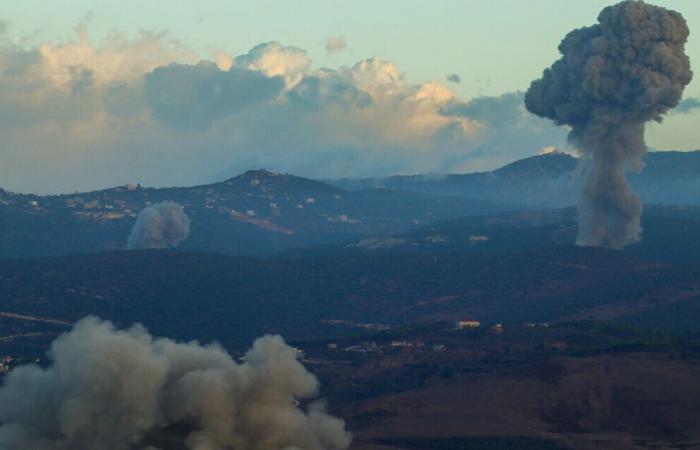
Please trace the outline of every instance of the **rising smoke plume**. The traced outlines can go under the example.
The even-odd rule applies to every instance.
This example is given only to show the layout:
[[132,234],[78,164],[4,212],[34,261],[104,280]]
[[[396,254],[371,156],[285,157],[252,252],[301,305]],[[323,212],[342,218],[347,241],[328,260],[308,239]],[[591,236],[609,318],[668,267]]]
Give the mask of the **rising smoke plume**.
[[176,246],[187,238],[190,232],[190,220],[180,205],[171,201],[164,201],[145,208],[140,212],[127,240],[127,248],[134,249],[171,248]]
[[640,171],[646,148],[644,140],[644,124],[649,120],[661,121],[661,116],[678,104],[685,86],[691,81],[690,61],[683,49],[690,31],[680,13],[638,1],[629,0],[603,9],[598,18],[599,24],[571,31],[561,42],[559,50],[563,56],[545,71],[542,78],[532,83],[525,97],[526,108],[535,114],[572,127],[569,138],[580,149],[582,156],[592,159],[579,207],[579,233],[576,244],[619,248],[639,240],[641,231],[640,222],[642,207],[640,198],[631,190],[624,173],[629,170]]
[[143,327],[137,325],[127,330],[117,330],[112,324],[93,317],[78,322],[72,331],[59,337],[52,345],[49,355],[52,363],[45,369],[34,365],[18,367],[9,374],[0,392],[0,447],[4,450],[185,450],[339,450],[348,448],[350,439],[342,420],[328,415],[321,403],[311,403],[305,408],[300,407],[298,401],[312,399],[317,392],[318,382],[296,359],[296,352],[278,336],[267,336],[257,339],[242,364],[237,364],[221,347],[178,343],[168,339],[151,337]]

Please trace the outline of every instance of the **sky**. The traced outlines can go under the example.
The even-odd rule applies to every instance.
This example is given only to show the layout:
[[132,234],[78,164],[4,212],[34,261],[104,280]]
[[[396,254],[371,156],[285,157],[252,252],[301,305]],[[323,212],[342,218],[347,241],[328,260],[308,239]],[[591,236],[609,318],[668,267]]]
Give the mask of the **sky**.
[[[0,187],[14,191],[49,193],[101,188],[133,181],[154,186],[195,184],[220,180],[255,167],[319,178],[487,170],[554,146],[567,150],[566,131],[527,113],[522,106],[522,93],[558,56],[557,45],[569,30],[593,24],[607,1],[516,0],[368,1],[248,1],[214,0],[157,2],[153,1],[62,1],[8,0],[0,13],[0,135]],[[686,88],[684,107],[670,114],[663,125],[648,125],[646,135],[649,148],[664,150],[691,150],[700,148],[694,127],[700,117],[700,76]],[[700,56],[700,4],[698,0],[660,0],[653,3],[682,12],[692,33],[685,49],[693,64]]]

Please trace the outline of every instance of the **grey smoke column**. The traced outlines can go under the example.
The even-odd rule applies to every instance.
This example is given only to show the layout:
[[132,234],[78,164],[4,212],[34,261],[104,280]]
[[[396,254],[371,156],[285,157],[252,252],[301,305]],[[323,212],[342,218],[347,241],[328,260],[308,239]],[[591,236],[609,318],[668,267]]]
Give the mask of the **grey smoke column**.
[[145,208],[140,212],[127,240],[127,248],[132,249],[157,248],[169,248],[174,247],[187,238],[190,232],[190,221],[183,209],[179,204],[169,201],[164,201]]
[[636,1],[627,1],[604,8],[598,17],[599,24],[575,30],[567,34],[559,46],[562,57],[543,73],[543,77],[532,83],[525,97],[526,108],[537,115],[552,119],[559,125],[572,126],[569,138],[592,163],[579,206],[579,233],[576,244],[617,248],[639,240],[642,205],[638,195],[632,192],[624,174],[628,170],[640,171],[645,150],[644,123],[650,120],[661,121],[661,116],[679,103],[684,88],[692,79],[689,60],[683,50],[689,31],[684,19],[678,12]]
[[17,368],[8,375],[0,392],[0,447],[4,450],[137,450],[174,449],[211,450],[339,450],[348,448],[350,438],[342,421],[325,413],[323,403],[311,403],[303,410],[295,400],[311,400],[317,392],[318,382],[296,359],[296,352],[278,336],[267,336],[257,339],[242,364],[237,364],[221,347],[178,343],[168,339],[152,338],[141,325],[118,331],[112,324],[93,317],[84,319],[52,344],[50,355],[53,363],[45,369],[32,365]]

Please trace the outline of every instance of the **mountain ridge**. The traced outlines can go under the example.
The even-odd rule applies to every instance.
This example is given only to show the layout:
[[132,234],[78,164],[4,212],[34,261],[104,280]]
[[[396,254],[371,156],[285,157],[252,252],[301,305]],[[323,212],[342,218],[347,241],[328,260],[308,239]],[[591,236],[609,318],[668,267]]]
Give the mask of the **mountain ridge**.
[[[537,207],[563,207],[576,205],[583,184],[586,167],[581,160],[563,152],[551,152],[518,160],[492,171],[458,174],[398,175],[387,177],[361,178],[345,178],[326,181],[349,191],[375,187],[396,188],[434,194],[495,199]],[[700,150],[686,152],[668,151],[649,152],[645,158],[645,166],[640,173],[629,173],[628,177],[633,189],[639,193],[645,203],[685,204],[700,205]]]
[[514,209],[519,207],[488,200],[473,199],[380,189],[349,192],[316,180],[259,170],[247,172],[219,183],[189,187],[153,188],[130,184],[93,192],[44,196],[0,192],[0,257],[56,255],[107,251],[125,248],[127,237],[138,213],[144,208],[157,202],[172,201],[179,203],[191,220],[191,235],[182,244],[183,249],[242,255],[261,255],[302,246],[378,234],[388,234],[446,218]]

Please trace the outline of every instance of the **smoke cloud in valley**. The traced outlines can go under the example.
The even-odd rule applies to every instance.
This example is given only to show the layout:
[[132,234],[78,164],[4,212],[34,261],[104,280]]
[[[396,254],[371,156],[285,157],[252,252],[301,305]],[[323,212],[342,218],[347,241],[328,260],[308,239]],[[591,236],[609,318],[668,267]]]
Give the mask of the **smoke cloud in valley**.
[[127,330],[118,330],[110,323],[91,317],[78,322],[70,332],[61,336],[53,343],[49,355],[51,363],[46,369],[31,365],[18,367],[8,375],[0,391],[0,448],[7,450],[147,450],[164,449],[220,450],[229,449],[254,450],[334,450],[347,448],[351,439],[342,420],[328,415],[321,403],[313,402],[303,409],[297,400],[311,400],[318,391],[318,381],[296,360],[296,352],[278,336],[267,336],[257,339],[241,364],[236,363],[223,349],[215,345],[203,346],[195,342],[185,344],[151,336],[139,324]]
[[147,207],[140,212],[127,240],[127,248],[132,249],[172,248],[176,246],[187,238],[190,232],[190,220],[180,205],[171,201],[165,201]]
[[537,115],[552,119],[556,124],[572,126],[569,138],[591,162],[580,204],[578,244],[618,248],[639,240],[641,231],[640,222],[642,207],[639,196],[632,191],[625,177],[626,171],[640,171],[646,148],[644,140],[644,123],[651,120],[661,122],[662,115],[678,104],[684,89],[692,77],[689,59],[683,50],[690,31],[680,13],[641,2],[630,0],[605,8],[598,16],[598,24],[569,32],[558,47],[563,56],[545,71],[542,78],[533,82],[524,98],[527,109]]

